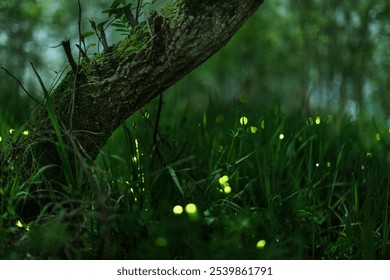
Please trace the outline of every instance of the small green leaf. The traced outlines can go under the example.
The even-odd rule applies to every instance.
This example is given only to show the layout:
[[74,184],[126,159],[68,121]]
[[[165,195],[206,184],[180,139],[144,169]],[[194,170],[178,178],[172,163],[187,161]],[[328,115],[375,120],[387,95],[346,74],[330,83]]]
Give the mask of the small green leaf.
[[110,8],[111,9],[117,8],[120,4],[126,5],[124,4],[126,4],[126,0],[115,0],[112,4]]
[[89,21],[93,30],[96,31],[96,24],[94,20],[90,19],[89,20]]
[[125,28],[127,26],[122,23],[118,22],[119,23],[112,23],[112,26],[121,28]]
[[88,31],[90,32],[85,32],[83,35],[84,39],[85,38],[89,37],[95,34],[93,31]]
[[178,179],[175,171],[172,167],[168,165],[167,167],[172,179],[173,180],[175,184],[182,196],[184,196],[184,192],[182,187]]
[[125,35],[129,35],[127,34],[131,31],[127,29],[117,28],[119,29],[115,29],[115,31],[120,32],[124,32]]
[[104,22],[100,22],[97,26],[97,29],[100,30],[102,29],[107,22],[108,21],[102,21]]
[[115,18],[119,18],[124,15],[124,12],[123,7],[118,7],[120,8],[112,8],[105,10],[102,11],[102,13],[106,13],[106,14],[108,13],[110,18],[113,14]]

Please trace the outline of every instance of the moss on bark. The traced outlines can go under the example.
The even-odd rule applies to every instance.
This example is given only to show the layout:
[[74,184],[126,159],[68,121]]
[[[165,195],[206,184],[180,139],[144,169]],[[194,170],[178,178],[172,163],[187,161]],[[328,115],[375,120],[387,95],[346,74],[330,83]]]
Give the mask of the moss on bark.
[[[77,75],[70,71],[51,94],[51,101],[60,126],[61,132],[73,170],[77,167],[78,158],[74,156],[77,152],[93,161],[112,133],[117,128],[130,116],[141,107],[186,75],[226,44],[231,37],[262,2],[258,0],[200,1],[179,0],[164,8],[160,14],[155,13],[145,22],[136,27],[125,39],[118,44],[80,64]],[[28,125],[31,132],[29,137],[15,144],[17,153],[12,154],[10,163],[22,170],[23,178],[29,178],[45,165],[53,164],[57,167],[48,169],[45,173],[48,182],[55,182],[56,190],[62,192],[63,188],[58,186],[72,187],[65,177],[58,149],[58,140],[45,106],[39,105]],[[41,184],[38,188],[46,188]]]

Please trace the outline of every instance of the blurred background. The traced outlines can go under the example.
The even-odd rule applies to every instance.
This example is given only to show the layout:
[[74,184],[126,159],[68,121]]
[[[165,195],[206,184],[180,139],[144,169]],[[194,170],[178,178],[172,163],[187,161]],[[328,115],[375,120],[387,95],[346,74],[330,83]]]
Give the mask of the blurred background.
[[[372,115],[388,122],[390,114],[390,83],[388,77],[390,69],[390,3],[386,0],[336,1],[306,0],[266,0],[255,15],[243,26],[226,47],[172,88],[165,95],[165,105],[168,111],[170,105],[187,110],[201,111],[207,108],[211,98],[219,104],[230,104],[238,101],[264,105],[278,104],[283,111],[298,111],[308,115],[312,111],[346,115],[355,120],[363,115]],[[30,65],[32,61],[49,88],[57,83],[65,69],[66,61],[62,47],[58,47],[62,39],[70,39],[74,46],[78,39],[78,1],[24,0],[0,0],[0,66],[5,68],[21,81],[30,94],[40,99],[41,93]],[[19,128],[27,119],[33,102],[23,91],[17,82],[4,71],[0,71],[0,135],[6,135],[10,128]],[[98,23],[107,20],[107,14],[100,12],[109,7],[112,1],[82,0],[82,32],[92,31],[89,18]],[[87,37],[90,43],[89,54],[100,51],[96,36]],[[107,32],[111,44],[121,39],[120,34],[109,28]],[[75,57],[78,51],[74,48]]]
[[[389,197],[390,131],[390,83],[387,76],[390,70],[390,0],[310,0],[266,0],[223,49],[164,93],[162,111],[157,98],[133,115],[112,136],[93,165],[87,168],[82,164],[73,175],[75,184],[65,188],[75,201],[82,201],[83,206],[72,209],[61,202],[54,218],[44,208],[42,217],[48,216],[48,222],[31,230],[18,220],[16,226],[14,205],[39,179],[43,168],[20,185],[19,176],[5,182],[0,176],[0,257],[20,259],[63,259],[62,247],[69,248],[67,258],[170,259],[246,258],[257,259],[390,259]],[[38,70],[47,88],[54,88],[69,69],[61,43],[65,39],[71,39],[74,57],[78,57],[78,0],[0,0],[0,66],[7,71],[0,70],[0,167],[6,153],[2,153],[12,137],[25,136],[23,125],[35,104],[18,83],[17,78],[33,98],[40,100],[43,96],[30,63]],[[109,19],[102,11],[109,8],[114,0],[80,0],[82,7],[82,34],[92,34],[91,20],[100,25]],[[95,35],[85,36],[89,56],[103,50]],[[171,214],[175,206],[187,206],[190,202],[196,206],[195,216]],[[106,30],[109,45],[118,42],[124,36],[112,26]],[[159,9],[171,0],[157,0],[155,6],[145,5],[141,20],[146,18],[151,9]],[[264,250],[258,246],[259,240],[268,246]]]

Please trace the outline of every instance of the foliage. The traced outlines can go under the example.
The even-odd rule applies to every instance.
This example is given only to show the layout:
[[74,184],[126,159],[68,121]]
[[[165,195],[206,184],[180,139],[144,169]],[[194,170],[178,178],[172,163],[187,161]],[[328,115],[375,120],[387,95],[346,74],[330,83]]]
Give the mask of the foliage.
[[[386,175],[389,170],[389,154],[382,151],[390,142],[389,129],[381,124],[374,125],[370,119],[354,122],[329,115],[306,117],[282,114],[277,107],[266,109],[249,103],[223,107],[211,100],[212,107],[203,114],[187,115],[174,121],[163,116],[159,132],[159,144],[153,143],[150,119],[154,117],[153,103],[131,119],[113,137],[95,166],[88,167],[88,176],[75,177],[88,191],[72,194],[72,200],[79,201],[76,208],[66,206],[70,201],[55,202],[55,207],[50,211],[42,213],[39,219],[28,224],[19,221],[11,207],[3,211],[1,258],[142,259],[231,259],[235,258],[300,259],[386,259],[390,257],[388,206],[390,185]],[[3,193],[12,191],[13,183],[3,188]]]
[[[30,90],[34,88],[29,80],[24,75],[28,66],[25,58],[28,56],[30,61],[34,61],[39,65],[40,60],[39,51],[35,52],[38,46],[32,42],[33,35],[37,28],[41,11],[40,7],[36,7],[33,0],[28,3],[22,3],[2,1],[0,5],[0,67],[5,68],[12,72],[12,74],[21,78],[25,81],[26,88]],[[0,113],[0,134],[2,135],[11,128],[15,129],[22,124],[28,115],[31,103],[20,89],[17,82],[8,79],[8,74],[0,68],[0,103],[2,106]]]
[[386,1],[377,1],[365,0],[356,5],[355,1],[296,1],[277,0],[265,2],[256,14],[250,18],[229,44],[218,54],[210,59],[192,78],[192,88],[196,85],[205,88],[211,88],[214,94],[221,94],[221,99],[237,98],[242,91],[266,102],[280,100],[283,109],[292,110],[318,110],[331,111],[336,114],[344,114],[355,117],[361,113],[375,114],[379,117],[388,118],[388,83],[385,77],[389,66],[388,41],[390,37],[387,28],[390,8]]
[[[68,184],[67,196],[60,199],[53,197],[37,218],[29,221],[20,220],[17,209],[31,194],[32,186],[46,182],[42,172],[54,166],[45,166],[26,181],[16,173],[9,182],[0,177],[1,218],[0,223],[0,259],[250,259],[390,259],[389,189],[389,157],[390,129],[383,122],[390,112],[386,100],[389,86],[386,74],[389,64],[387,43],[389,6],[386,1],[337,2],[333,1],[266,1],[260,11],[242,29],[227,47],[164,96],[165,102],[160,119],[155,100],[131,118],[113,136],[95,164],[83,158],[75,170],[64,168]],[[20,127],[27,115],[28,102],[17,94],[16,84],[2,82],[0,100],[2,106],[0,125],[0,148],[12,153],[12,138],[27,137],[29,132]],[[100,36],[102,28],[110,35],[108,25],[127,36],[132,27],[122,10],[127,4],[133,8],[140,2],[116,0],[106,12],[109,18],[90,20],[91,27],[83,27]],[[29,28],[5,43],[1,32],[0,44],[7,47],[7,53],[19,53],[18,60],[7,60],[15,71],[24,74],[25,47],[32,40]],[[14,4],[2,4],[13,20],[24,19],[27,23],[19,26],[36,27],[32,22],[51,9],[26,8],[29,4],[18,10]],[[75,12],[75,2],[69,1],[62,9],[57,9],[51,28],[62,31],[67,22],[78,21]],[[142,21],[153,11],[159,11],[168,1],[141,1],[147,3],[134,19]],[[76,149],[61,143],[61,133],[57,133],[57,148],[64,166],[70,165],[67,151]],[[342,115],[351,104],[357,104],[351,115],[359,111],[359,117],[354,121]],[[86,47],[94,47],[99,41],[88,31],[82,34],[90,41]],[[7,158],[7,152],[0,155],[0,169]],[[54,128],[60,129],[53,113],[51,117]],[[380,113],[375,117],[368,116],[373,112]],[[26,102],[22,111],[20,102]],[[188,95],[178,97],[184,91]]]

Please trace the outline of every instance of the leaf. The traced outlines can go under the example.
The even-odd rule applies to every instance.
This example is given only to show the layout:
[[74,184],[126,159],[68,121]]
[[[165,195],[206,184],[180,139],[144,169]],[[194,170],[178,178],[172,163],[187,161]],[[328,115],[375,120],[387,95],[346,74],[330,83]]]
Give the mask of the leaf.
[[93,31],[87,31],[89,32],[84,32],[86,33],[82,34],[84,38],[90,37],[91,36],[95,34]]
[[128,35],[130,31],[131,30],[120,28],[116,29],[115,30],[115,31],[120,32],[125,32],[120,35]]
[[96,32],[96,30],[97,30],[95,21],[91,19],[89,19],[89,21],[93,30]]
[[124,4],[126,4],[126,0],[115,0],[112,4],[110,8],[111,9],[117,8],[120,4],[126,5]]
[[180,183],[174,170],[171,166],[168,165],[167,167],[172,179],[174,182],[179,191],[184,198],[184,192],[182,187]]
[[236,165],[250,157],[250,156],[254,154],[254,152],[251,153],[238,160],[234,163]]
[[120,22],[117,22],[110,24],[115,27],[124,28],[126,28],[126,25]]
[[100,22],[97,26],[97,30],[101,30],[108,21],[109,20],[102,22]]
[[123,16],[124,12],[123,7],[118,7],[120,8],[114,8],[110,9],[112,8],[105,10],[103,10],[102,13],[108,13],[110,18],[113,14],[115,18],[119,18],[119,17]]

